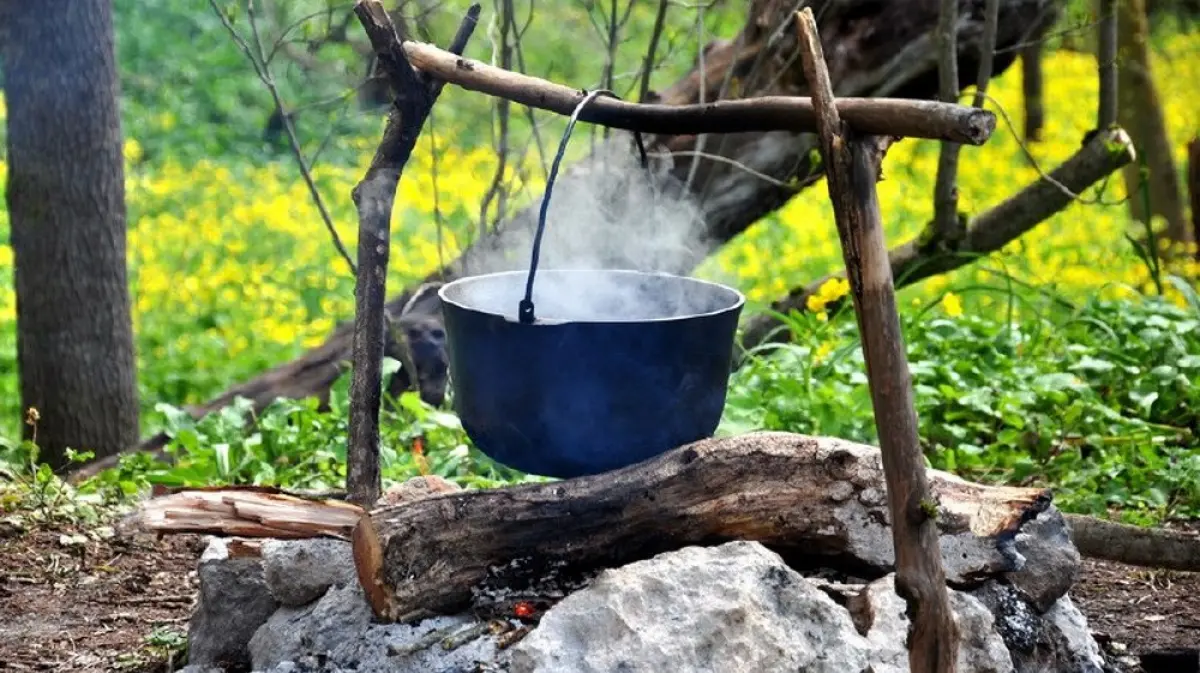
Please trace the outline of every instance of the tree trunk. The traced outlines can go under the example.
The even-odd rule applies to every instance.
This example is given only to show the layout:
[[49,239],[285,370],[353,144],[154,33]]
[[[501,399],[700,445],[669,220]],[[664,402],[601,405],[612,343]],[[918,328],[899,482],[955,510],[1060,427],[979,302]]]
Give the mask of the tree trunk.
[[[816,136],[802,132],[734,133],[704,140],[704,136],[666,136],[646,139],[650,153],[671,153],[676,159],[669,179],[686,186],[696,201],[702,223],[680,254],[639,259],[637,266],[675,273],[687,273],[716,249],[820,179],[822,169],[815,159]],[[937,69],[933,35],[937,23],[938,0],[900,0],[884,3],[825,2],[816,12],[836,96],[845,97],[889,97],[933,99],[937,92]],[[793,26],[794,0],[755,0],[749,4],[747,23],[738,37],[711,43],[705,53],[703,74],[697,68],[655,96],[661,104],[680,104],[768,95],[806,95],[807,89],[795,52],[798,44]],[[199,416],[222,408],[239,396],[251,398],[259,409],[278,397],[324,397],[349,358],[351,326],[344,323],[319,347],[226,392],[192,412]],[[492,271],[525,268],[540,199],[474,242],[460,257],[426,279],[447,279]],[[1018,44],[1058,5],[1050,0],[1004,0],[1000,10],[994,76],[998,76],[1015,60]],[[960,0],[958,55],[963,86],[971,84],[978,67],[983,4]],[[595,240],[594,217],[562,218],[549,227],[541,263],[551,266],[581,240]],[[555,185],[556,201],[569,192],[585,193],[593,176],[586,160],[564,172]],[[626,134],[616,134],[604,147],[628,153],[629,140]],[[408,290],[388,303],[388,311],[396,315],[409,297]],[[153,450],[164,445],[168,438],[160,434],[141,446]],[[611,238],[639,238],[636,230],[612,232]],[[629,257],[605,260],[608,265],[629,264]],[[694,158],[698,150],[723,158]]]
[[1132,137],[1141,159],[1123,170],[1132,217],[1144,223],[1157,214],[1167,221],[1166,237],[1177,242],[1192,241],[1192,233],[1186,223],[1179,186],[1179,178],[1173,159],[1157,88],[1153,80],[1148,50],[1149,28],[1144,0],[1118,0],[1118,122]]
[[[111,455],[129,446],[138,437],[138,404],[129,289],[127,278],[123,157],[111,1],[98,0],[40,3],[9,0],[2,7],[9,32],[2,51],[9,116],[7,134],[9,170],[7,189],[17,297],[17,351],[23,409],[37,408],[36,440],[47,463],[62,466],[66,448],[95,451],[98,456]],[[30,437],[36,429],[25,426]]]
[[1044,19],[1035,24],[1028,35],[1024,38],[1020,53],[1022,72],[1023,100],[1025,117],[1024,122],[1024,138],[1027,143],[1040,141],[1045,119],[1043,65],[1044,43],[1046,34],[1058,14],[1046,11]]
[[[1190,201],[1193,235],[1194,241],[1200,244],[1200,136],[1192,139],[1188,145],[1188,173],[1187,182]],[[1200,262],[1200,245],[1195,252],[1196,259]]]

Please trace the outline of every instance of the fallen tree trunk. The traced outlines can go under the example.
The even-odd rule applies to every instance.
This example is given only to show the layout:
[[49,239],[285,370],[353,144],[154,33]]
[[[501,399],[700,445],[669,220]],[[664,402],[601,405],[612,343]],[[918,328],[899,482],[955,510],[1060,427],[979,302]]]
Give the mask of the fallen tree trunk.
[[[465,492],[437,477],[417,478],[387,492],[372,512],[338,500],[339,492],[306,497],[267,487],[224,487],[180,489],[148,500],[119,527],[125,533],[138,529],[160,534],[198,533],[249,538],[297,538],[328,537],[355,541],[359,575],[381,614],[438,609],[460,602],[474,581],[506,579],[488,576],[488,565],[532,559],[540,566],[612,567],[692,544],[710,545],[734,539],[755,540],[777,549],[796,565],[835,567],[868,575],[890,572],[893,559],[880,450],[841,440],[780,433],[755,433],[736,437],[701,441],[623,470],[569,481]],[[949,582],[964,585],[999,574],[1026,590],[1030,598],[1046,606],[1074,581],[1076,555],[1150,568],[1200,572],[1200,538],[1180,532],[1136,527],[1056,511],[1047,490],[976,485],[936,470],[927,471],[939,504],[939,539]]]
[[[579,479],[487,490],[444,493],[362,514],[354,526],[354,515],[345,504],[331,505],[326,527],[314,524],[312,505],[297,513],[293,528],[304,535],[326,534],[353,538],[358,575],[379,617],[394,620],[458,611],[471,601],[471,588],[486,580],[497,582],[497,568],[556,568],[580,572],[621,565],[685,546],[741,539],[762,542],[795,563],[819,564],[873,577],[891,572],[894,559],[880,450],[840,440],[778,433],[757,433],[698,442],[620,470]],[[1063,521],[1044,489],[983,486],[931,469],[930,482],[939,504],[940,543],[948,582],[965,587],[1001,575],[1024,587],[1023,577],[1038,577],[1036,593],[1062,596],[1074,580],[1078,556],[1070,553]],[[232,491],[224,499],[219,491],[181,493],[144,504],[140,525],[156,532],[248,532],[259,521],[264,535],[275,537],[288,518],[278,506],[289,496],[265,493],[268,503],[255,503],[251,491]],[[1035,533],[1025,525],[1036,518],[1040,522]],[[1036,533],[1040,544],[1030,544],[1024,537]],[[199,505],[205,515],[187,513]]]
[[1200,537],[1179,531],[1140,527],[1076,515],[1067,515],[1066,519],[1071,530],[1071,537],[1082,556],[1147,567],[1191,572],[1200,571]]
[[[815,159],[816,138],[814,134],[780,131],[727,134],[708,142],[705,135],[659,136],[648,140],[651,153],[680,158],[670,177],[686,185],[697,200],[703,225],[688,253],[663,259],[657,270],[686,274],[716,249],[820,179],[822,168]],[[835,93],[839,97],[884,97],[931,99],[937,94],[936,49],[933,35],[938,15],[938,0],[910,0],[882,3],[826,1],[815,9]],[[703,65],[652,97],[663,105],[682,105],[733,98],[804,95],[808,90],[798,61],[796,34],[792,28],[793,0],[755,0],[749,5],[747,23],[737,37],[708,44]],[[233,387],[211,401],[188,410],[198,418],[229,405],[238,397],[249,398],[259,410],[278,398],[326,397],[349,359],[352,324],[340,324],[326,342],[298,358]],[[483,272],[522,268],[539,207],[537,201],[476,241],[459,258],[427,277],[427,281]],[[1001,75],[1016,57],[1014,49],[1044,17],[1058,13],[1060,3],[1055,0],[1003,0],[997,34],[997,56],[993,76]],[[958,45],[962,86],[969,85],[976,69],[983,21],[982,4],[961,0]],[[586,161],[560,177],[557,194],[589,180]],[[116,464],[116,457],[87,466],[75,474],[78,479]],[[160,450],[170,439],[160,432],[137,447],[143,450]],[[396,315],[407,301],[415,285],[388,302],[387,311]],[[554,236],[567,241],[580,235],[565,221],[555,225]],[[549,245],[544,257],[552,263],[557,252]],[[698,152],[717,158],[697,157]],[[616,137],[610,143],[626,142]]]

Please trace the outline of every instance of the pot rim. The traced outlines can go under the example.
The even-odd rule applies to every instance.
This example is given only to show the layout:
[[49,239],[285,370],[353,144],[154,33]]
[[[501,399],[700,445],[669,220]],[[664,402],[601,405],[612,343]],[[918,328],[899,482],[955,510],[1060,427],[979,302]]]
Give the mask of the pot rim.
[[[655,318],[635,319],[588,320],[551,319],[537,318],[535,325],[586,324],[602,325],[663,323],[689,320],[720,315],[741,310],[747,301],[745,295],[735,288],[719,283],[688,276],[684,276],[657,271],[642,271],[630,269],[551,269],[538,269],[538,277],[547,274],[622,274],[631,276],[656,277],[675,279],[696,285],[706,286],[732,295],[733,301],[723,308],[705,312]],[[528,270],[513,270],[474,275],[456,279],[441,286],[438,291],[439,298],[443,303],[452,305],[462,310],[504,318],[508,322],[520,324],[515,314],[511,316],[471,306],[447,297],[447,290],[473,282],[481,282],[505,276],[528,276]]]

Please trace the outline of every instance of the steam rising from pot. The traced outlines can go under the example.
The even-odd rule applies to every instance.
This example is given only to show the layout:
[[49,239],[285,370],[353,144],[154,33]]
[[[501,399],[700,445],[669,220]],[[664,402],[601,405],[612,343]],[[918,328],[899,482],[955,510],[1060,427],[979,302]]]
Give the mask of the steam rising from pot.
[[[635,152],[622,142],[607,142],[586,159],[561,172],[552,189],[534,289],[534,303],[539,320],[646,320],[706,312],[721,308],[712,305],[717,288],[704,283],[647,282],[646,276],[635,282],[629,274],[544,273],[553,270],[623,270],[685,274],[706,255],[702,212],[685,193],[682,184],[670,174],[671,161],[651,160],[649,169],[642,167]],[[513,223],[501,234],[465,259],[469,276],[506,271],[523,271],[519,276],[505,276],[503,282],[466,284],[455,298],[464,304],[515,320],[529,266],[536,221]]]

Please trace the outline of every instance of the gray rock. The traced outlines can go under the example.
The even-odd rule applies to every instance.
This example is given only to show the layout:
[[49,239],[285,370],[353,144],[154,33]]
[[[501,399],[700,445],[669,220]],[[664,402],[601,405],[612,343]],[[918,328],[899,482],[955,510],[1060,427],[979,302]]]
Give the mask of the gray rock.
[[[481,666],[508,659],[507,654],[498,650],[494,637],[487,635],[469,640],[449,652],[437,644],[442,637],[460,634],[478,622],[469,616],[440,617],[427,620],[415,625],[375,624],[360,587],[356,584],[332,587],[316,602],[300,608],[283,606],[255,633],[250,645],[255,670],[273,673],[338,673],[342,671],[361,673],[454,673],[481,670]],[[425,647],[413,647],[423,641]]]
[[589,587],[570,595],[544,615],[539,626],[512,649],[511,673],[587,673],[645,671],[749,673],[796,672],[854,673],[867,670],[869,645],[855,630],[848,613],[828,596],[783,563],[779,556],[756,543],[735,542],[715,547],[690,547],[600,573]]
[[1074,585],[1078,578],[1081,565],[1080,555],[1069,536],[1068,528],[1061,512],[1053,508],[1039,514],[1037,518],[1024,524],[1016,536],[1015,543],[1017,551],[1032,562],[1022,569],[1007,574],[1007,580],[1040,612],[1045,612]]
[[1078,671],[1094,671],[1098,673],[1106,669],[1106,663],[1098,644],[1092,636],[1085,617],[1068,595],[1063,595],[1043,616],[1048,630],[1056,632],[1065,646],[1062,650],[1070,654],[1071,665]]
[[228,539],[213,538],[202,555],[198,565],[199,587],[199,599],[190,620],[188,634],[189,649],[188,662],[192,666],[233,668],[243,667],[250,663],[248,644],[254,631],[268,619],[278,606],[266,584],[260,557],[251,555],[231,556]]
[[302,607],[280,607],[249,639],[254,670],[266,669],[286,661],[293,661],[310,654],[327,655],[340,644],[363,638],[372,619],[372,613],[362,594],[360,586],[354,585],[329,589],[320,600]]
[[190,664],[178,670],[177,673],[226,673],[226,669],[222,668]]
[[[894,573],[870,584],[849,604],[850,609],[862,616],[855,622],[867,626],[866,637],[871,646],[870,661],[874,673],[907,673],[909,669],[906,642],[910,622],[906,614],[905,602],[895,591],[895,577]],[[950,590],[951,607],[957,618],[960,636],[957,670],[961,673],[1013,673],[1014,665],[1003,640],[995,630],[993,616],[982,602],[968,595]]]
[[1042,673],[1049,670],[1058,673],[1097,673],[1113,670],[1112,666],[1104,660],[1099,647],[1087,629],[1085,617],[1080,613],[1068,596],[1063,596],[1043,615],[1017,588],[995,581],[990,581],[970,593],[983,603],[994,616],[996,627],[1011,655],[1016,673]]
[[263,567],[267,584],[276,600],[284,606],[302,606],[317,600],[332,586],[346,586],[357,582],[351,544],[345,541],[332,539],[309,539],[305,540],[266,540],[262,548]]

